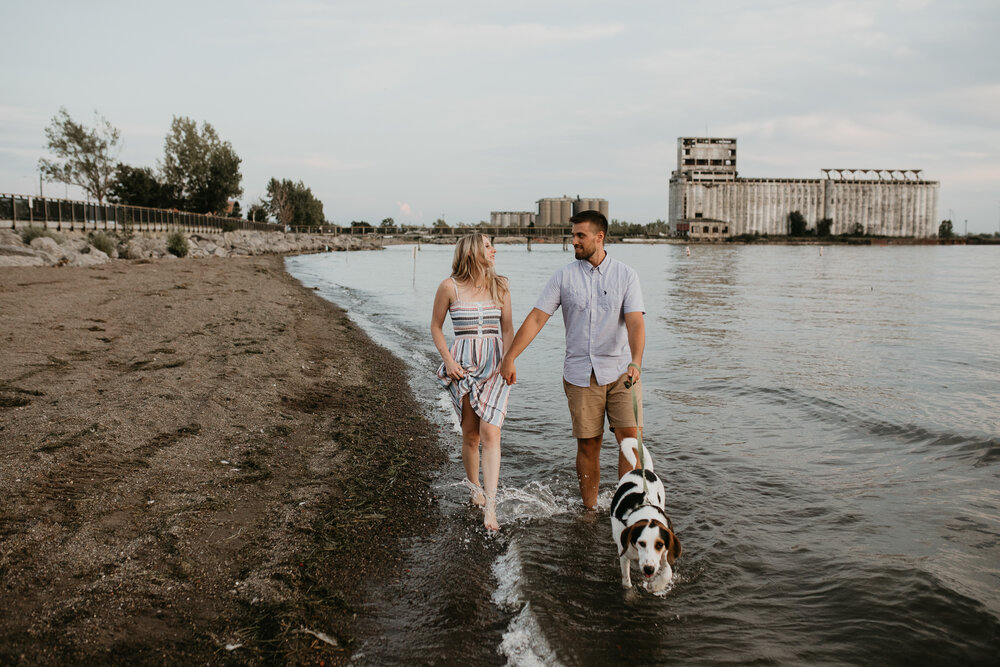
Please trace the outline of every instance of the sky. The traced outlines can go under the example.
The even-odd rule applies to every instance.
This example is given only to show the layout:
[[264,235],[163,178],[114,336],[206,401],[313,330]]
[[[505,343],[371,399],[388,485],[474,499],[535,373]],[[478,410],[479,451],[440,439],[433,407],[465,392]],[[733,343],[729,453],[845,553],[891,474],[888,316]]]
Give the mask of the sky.
[[[263,196],[269,178],[300,180],[323,202],[326,218],[338,224],[392,218],[403,225],[489,221],[491,211],[537,211],[537,199],[567,195],[608,199],[611,219],[642,223],[667,218],[669,173],[676,167],[678,136],[736,137],[740,177],[819,178],[821,168],[922,169],[924,178],[941,182],[938,219],[951,218],[957,233],[1000,232],[1000,3],[995,0],[883,0],[845,1],[715,0],[711,2],[546,0],[487,2],[467,0],[300,2],[62,2],[3,0],[0,4],[0,193],[39,194],[38,159],[47,156],[45,129],[62,106],[77,121],[92,126],[98,112],[122,132],[121,162],[155,168],[163,158],[164,139],[175,115],[210,123],[242,159],[243,207]],[[78,188],[44,183],[46,196],[83,198]]]

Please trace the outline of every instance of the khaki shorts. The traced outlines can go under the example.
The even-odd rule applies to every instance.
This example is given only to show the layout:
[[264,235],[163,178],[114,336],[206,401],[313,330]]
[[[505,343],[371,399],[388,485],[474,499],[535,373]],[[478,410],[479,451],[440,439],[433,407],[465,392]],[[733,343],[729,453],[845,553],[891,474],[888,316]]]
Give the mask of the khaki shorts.
[[[626,373],[610,384],[602,386],[598,384],[592,371],[589,387],[579,387],[568,382],[564,379],[563,383],[573,424],[573,437],[578,438],[592,438],[604,434],[604,419],[606,414],[612,430],[618,427],[642,427],[642,390],[641,379],[637,380],[630,390],[625,387]],[[631,397],[634,390],[638,412],[638,424]]]

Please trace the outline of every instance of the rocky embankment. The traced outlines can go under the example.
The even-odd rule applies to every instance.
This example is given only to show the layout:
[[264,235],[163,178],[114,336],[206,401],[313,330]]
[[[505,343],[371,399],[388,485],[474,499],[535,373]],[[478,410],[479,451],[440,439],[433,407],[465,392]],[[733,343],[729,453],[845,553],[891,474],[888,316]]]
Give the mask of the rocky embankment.
[[[16,231],[9,229],[0,230],[0,266],[87,266],[106,263],[115,259],[173,259],[177,257],[177,244],[168,244],[168,234],[135,234],[125,237],[102,231],[82,232],[53,232],[49,229],[40,236],[36,227]],[[186,254],[181,248],[180,253],[193,257],[222,257],[276,254],[297,254],[333,251],[373,249],[381,247],[378,239],[342,235],[338,236],[254,231],[238,231],[215,234],[191,233],[182,234],[186,244]]]

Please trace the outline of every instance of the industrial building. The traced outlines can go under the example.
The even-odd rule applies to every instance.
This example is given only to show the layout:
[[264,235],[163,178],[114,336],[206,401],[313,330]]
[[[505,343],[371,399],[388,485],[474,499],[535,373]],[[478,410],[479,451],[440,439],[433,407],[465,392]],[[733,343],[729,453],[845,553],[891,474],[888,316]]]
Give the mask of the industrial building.
[[669,186],[669,224],[672,232],[697,240],[719,240],[743,234],[788,235],[790,213],[797,211],[803,215],[809,229],[815,230],[818,222],[824,219],[831,220],[830,234],[854,233],[859,227],[869,235],[905,237],[930,237],[937,233],[938,182],[923,180],[920,169],[821,169],[825,177],[814,179],[769,178],[739,178],[737,170],[737,143],[735,138],[708,138],[680,137],[677,144],[677,168],[672,174]]
[[565,196],[558,198],[545,198],[538,200],[538,214],[536,218],[536,224],[540,226],[570,226],[570,217],[586,210],[596,210],[608,217],[608,200],[597,198],[582,198],[578,195],[575,199]]
[[528,211],[493,211],[491,214],[491,220],[490,225],[493,227],[531,227],[535,226],[535,213]]

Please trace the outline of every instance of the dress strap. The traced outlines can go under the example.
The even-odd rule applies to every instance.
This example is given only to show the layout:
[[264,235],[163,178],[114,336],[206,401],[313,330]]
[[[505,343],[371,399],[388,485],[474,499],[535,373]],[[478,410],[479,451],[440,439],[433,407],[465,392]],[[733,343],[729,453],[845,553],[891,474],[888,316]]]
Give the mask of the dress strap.
[[459,297],[458,287],[457,282],[454,277],[455,276],[451,276],[450,278],[453,284],[453,285],[455,292],[455,299],[456,301],[460,300]]

